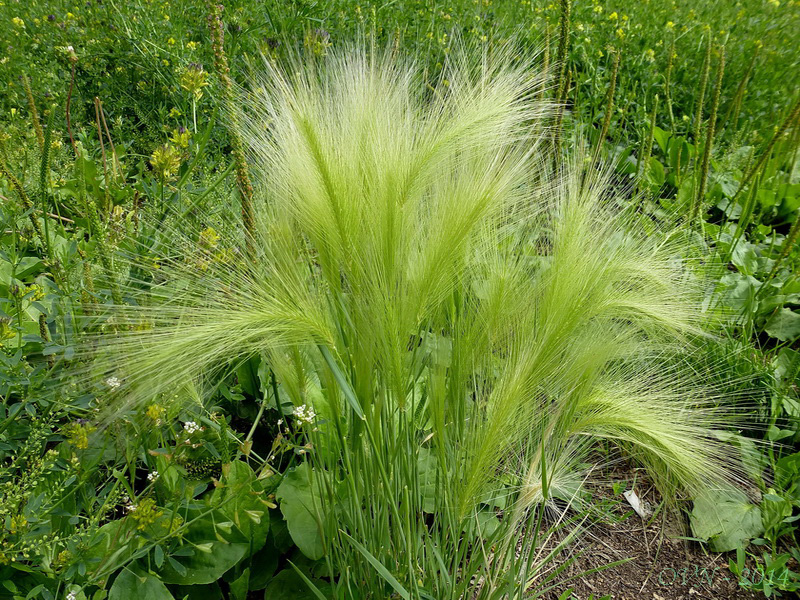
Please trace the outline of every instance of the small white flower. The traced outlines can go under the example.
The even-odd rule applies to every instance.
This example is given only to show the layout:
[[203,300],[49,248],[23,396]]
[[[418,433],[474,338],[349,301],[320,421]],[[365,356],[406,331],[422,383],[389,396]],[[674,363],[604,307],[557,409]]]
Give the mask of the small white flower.
[[192,434],[202,429],[196,422],[192,421],[189,421],[184,424],[184,429],[188,434]]
[[74,592],[70,592],[66,595],[65,600],[77,600],[77,594]]
[[293,409],[293,414],[297,420],[303,423],[310,423],[316,418],[316,414],[312,408],[305,405],[301,405]]
[[72,45],[68,45],[70,46],[67,46],[67,51],[70,52],[74,52],[74,49]]
[[153,470],[155,471],[150,472],[147,476],[148,481],[153,482],[154,482],[159,478],[159,474],[157,470]]
[[106,380],[106,384],[113,389],[119,388],[121,384],[121,382],[119,378],[115,377],[111,377]]
[[129,513],[135,512],[136,508],[138,507],[134,504],[129,502],[129,503],[124,506],[126,512]]
[[279,419],[277,422],[278,427],[280,427],[283,423],[283,419]]

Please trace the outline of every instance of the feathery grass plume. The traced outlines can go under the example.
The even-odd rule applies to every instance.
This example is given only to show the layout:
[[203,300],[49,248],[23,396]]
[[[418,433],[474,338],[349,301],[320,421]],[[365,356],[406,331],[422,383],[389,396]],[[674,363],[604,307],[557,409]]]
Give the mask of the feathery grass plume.
[[[312,558],[325,558],[340,597],[386,598],[388,584],[404,598],[522,598],[530,587],[545,585],[539,546],[551,530],[543,515],[549,498],[575,496],[595,442],[609,439],[646,466],[664,491],[701,489],[732,477],[732,451],[713,436],[726,423],[686,365],[686,353],[707,316],[700,310],[703,287],[681,258],[685,246],[678,234],[647,236],[635,227],[634,216],[618,212],[607,172],[583,168],[582,153],[550,179],[549,158],[541,154],[550,107],[538,99],[545,79],[531,74],[531,60],[509,60],[511,48],[476,58],[464,50],[451,52],[444,70],[450,85],[429,95],[419,67],[386,54],[336,49],[324,61],[292,64],[285,72],[270,62],[251,99],[244,130],[259,184],[255,196],[255,261],[245,264],[235,258],[243,236],[222,232],[214,257],[192,234],[177,242],[155,277],[141,276],[140,304],[113,307],[114,319],[127,324],[116,336],[96,338],[98,376],[113,373],[126,383],[107,419],[203,379],[210,380],[246,357],[261,356],[281,384],[281,392],[312,424],[302,427],[312,450],[292,474],[312,484],[318,543],[302,549]],[[563,509],[557,524],[572,518]]]
[[703,115],[705,96],[710,70],[712,43],[713,38],[709,28],[706,25],[707,33],[707,39],[706,50],[703,63],[701,70],[701,75],[699,88],[695,108],[695,113],[693,133],[693,142],[698,145],[700,138],[700,131]]
[[613,52],[614,57],[610,81],[606,97],[606,104],[604,118],[595,150],[595,158],[599,158],[602,147],[609,129],[614,107],[614,97],[620,61],[620,50],[616,49],[610,49],[610,52]]
[[30,82],[26,74],[22,74],[21,79],[28,103],[29,109],[31,113],[31,119],[39,147],[40,151],[44,151],[44,146],[45,142],[44,135],[30,84]]
[[700,179],[697,192],[692,206],[690,218],[692,221],[696,219],[702,207],[705,195],[711,152],[714,139],[717,114],[725,65],[725,47],[721,46],[719,50],[720,56],[717,71],[714,94],[712,102],[711,111],[707,128],[700,173]]

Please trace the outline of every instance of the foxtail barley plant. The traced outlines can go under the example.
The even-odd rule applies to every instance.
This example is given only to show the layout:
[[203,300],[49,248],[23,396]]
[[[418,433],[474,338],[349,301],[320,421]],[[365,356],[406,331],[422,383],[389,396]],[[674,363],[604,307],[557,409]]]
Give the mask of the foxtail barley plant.
[[253,262],[241,263],[242,232],[234,228],[220,236],[220,252],[210,259],[191,235],[184,240],[185,250],[162,262],[158,278],[142,279],[137,306],[114,306],[113,315],[124,326],[114,338],[97,338],[98,370],[124,379],[114,411],[136,408],[257,355],[270,366],[282,402],[291,402],[309,449],[294,475],[312,483],[317,542],[302,548],[309,557],[326,561],[338,598],[518,599],[553,583],[544,566],[553,555],[543,549],[580,506],[581,483],[591,472],[589,455],[599,441],[610,443],[644,466],[668,497],[721,483],[732,476],[732,451],[713,436],[727,422],[713,406],[711,395],[682,364],[696,337],[703,336],[702,278],[680,259],[685,248],[678,233],[646,236],[618,209],[604,172],[585,167],[580,157],[548,178],[550,157],[543,157],[550,106],[538,99],[545,80],[505,55],[476,61],[454,51],[445,70],[450,86],[430,94],[416,66],[355,50],[334,50],[323,64],[295,65],[285,73],[269,63],[242,125],[255,171]]

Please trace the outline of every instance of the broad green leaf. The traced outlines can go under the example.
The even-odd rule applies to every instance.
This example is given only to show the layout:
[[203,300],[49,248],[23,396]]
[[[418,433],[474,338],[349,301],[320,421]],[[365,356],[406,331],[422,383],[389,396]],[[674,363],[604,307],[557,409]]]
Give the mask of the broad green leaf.
[[[165,583],[186,585],[205,584],[216,582],[222,575],[242,559],[247,553],[250,545],[243,543],[224,543],[217,540],[208,540],[203,544],[210,544],[209,551],[195,551],[192,557],[176,559],[172,556],[160,573],[161,578]],[[186,572],[182,574],[171,562],[177,561]]]
[[301,551],[310,559],[316,560],[322,557],[324,551],[319,527],[318,510],[318,503],[313,497],[311,477],[312,473],[310,465],[304,463],[287,473],[277,490],[276,496],[280,502],[280,508],[286,521],[292,539]]
[[653,127],[653,135],[662,153],[666,153],[668,141],[670,137],[670,133],[657,126]]
[[266,492],[250,466],[242,461],[232,461],[223,471],[222,485],[214,491],[213,501],[227,520],[217,523],[217,529],[221,529],[225,539],[231,542],[246,542],[252,545],[251,553],[258,551],[265,543],[269,529],[269,519],[265,518],[267,507],[265,503]]
[[250,569],[246,568],[238,578],[230,583],[230,589],[232,600],[246,600],[249,589],[250,575]]
[[664,184],[665,178],[665,170],[662,164],[658,159],[651,157],[648,163],[647,177],[650,184],[659,188]]
[[782,341],[793,341],[800,336],[800,314],[788,308],[783,308],[772,316],[765,325],[764,329],[769,335]]
[[126,567],[122,571],[115,580],[110,590],[108,600],[174,600],[174,598],[162,581],[158,578],[149,574],[139,574]]
[[749,502],[746,496],[740,491],[732,489],[731,490],[711,491],[704,492],[694,500],[694,507],[691,514],[691,526],[696,537],[708,541],[712,550],[719,552],[731,551],[746,545],[749,540],[759,536],[763,531],[761,511],[758,507]]

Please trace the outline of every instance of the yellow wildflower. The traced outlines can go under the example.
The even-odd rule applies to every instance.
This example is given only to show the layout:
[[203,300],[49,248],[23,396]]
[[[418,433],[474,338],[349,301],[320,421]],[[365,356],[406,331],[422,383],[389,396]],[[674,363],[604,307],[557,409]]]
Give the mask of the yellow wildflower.
[[28,523],[26,518],[22,515],[13,515],[10,520],[9,529],[12,534],[15,534],[25,529]]
[[173,37],[169,37],[167,41],[168,45],[175,45],[176,41]]
[[199,45],[197,42],[193,41],[189,41],[187,44],[187,48],[190,50],[195,50],[198,46]]
[[151,165],[160,179],[168,179],[177,171],[181,163],[181,159],[180,154],[174,146],[166,144],[155,149],[150,158]]
[[618,19],[618,15],[616,11],[615,11],[610,14],[609,13],[608,19],[611,20],[616,20]]
[[25,25],[23,20],[19,17],[15,17],[11,19],[11,20],[14,25],[23,29]]
[[182,148],[188,148],[191,135],[189,131],[182,127],[173,130],[170,140],[175,146]]
[[41,300],[44,296],[44,292],[41,286],[37,284],[32,284],[26,288],[26,294],[30,294],[29,300],[34,301]]
[[666,26],[667,29],[672,30],[673,30],[675,25],[673,21],[667,21]]
[[148,406],[146,412],[146,416],[152,420],[155,425],[161,425],[166,415],[166,408],[160,405],[156,404],[152,404]]
[[193,94],[196,100],[200,100],[203,95],[203,88],[208,85],[207,78],[207,74],[203,69],[202,65],[196,63],[192,63],[184,70],[180,77],[180,86],[185,90]]
[[144,530],[155,523],[158,518],[163,515],[163,511],[158,508],[154,500],[150,498],[146,498],[133,505],[128,506],[129,517],[137,523],[136,527],[140,530]]

